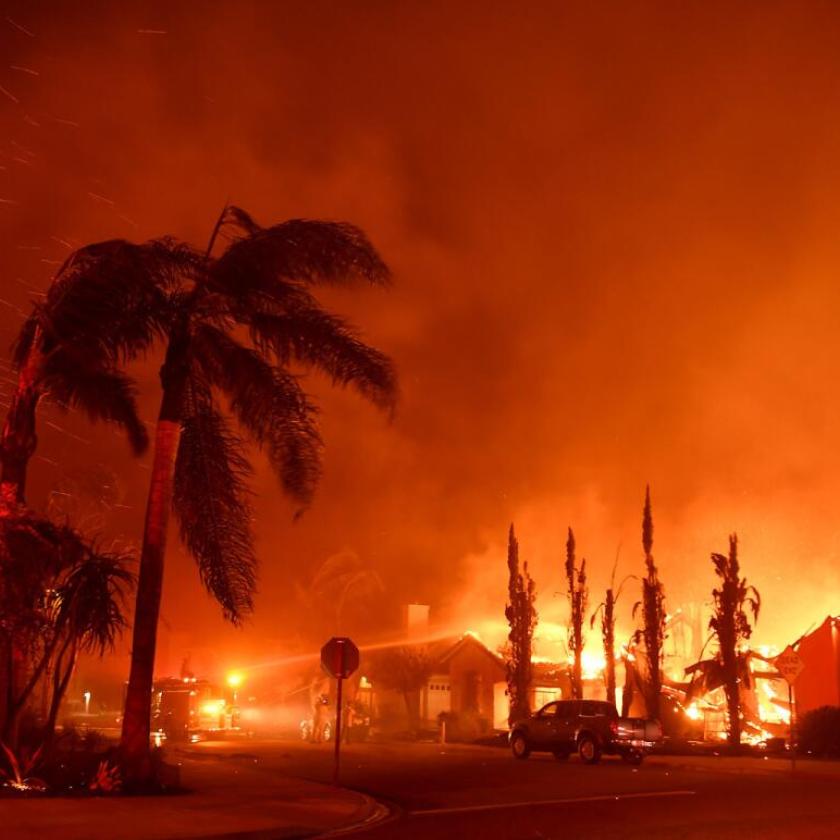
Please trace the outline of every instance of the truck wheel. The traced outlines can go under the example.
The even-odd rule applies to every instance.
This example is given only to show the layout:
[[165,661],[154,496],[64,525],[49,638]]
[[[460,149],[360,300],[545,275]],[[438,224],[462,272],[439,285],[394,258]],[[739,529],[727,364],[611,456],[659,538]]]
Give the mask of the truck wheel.
[[523,760],[527,759],[529,757],[531,750],[526,738],[522,733],[515,733],[511,740],[511,747],[513,755],[516,759]]
[[578,750],[581,760],[585,764],[592,765],[599,762],[601,755],[601,751],[599,746],[592,736],[584,735],[579,739],[578,746]]
[[622,760],[626,763],[634,766],[638,766],[642,764],[644,756],[641,752],[634,750],[622,754]]

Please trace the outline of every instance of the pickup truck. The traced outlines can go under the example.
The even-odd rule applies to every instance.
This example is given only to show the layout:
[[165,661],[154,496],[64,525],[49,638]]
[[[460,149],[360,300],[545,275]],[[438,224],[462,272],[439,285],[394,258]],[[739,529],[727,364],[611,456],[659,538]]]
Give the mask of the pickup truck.
[[641,764],[645,753],[662,735],[660,723],[639,718],[620,718],[613,703],[591,700],[562,700],[549,703],[527,718],[515,721],[511,727],[509,741],[514,758],[526,760],[532,751],[551,751],[558,760],[565,760],[576,751],[585,764],[596,764],[603,754],[619,755],[630,764]]

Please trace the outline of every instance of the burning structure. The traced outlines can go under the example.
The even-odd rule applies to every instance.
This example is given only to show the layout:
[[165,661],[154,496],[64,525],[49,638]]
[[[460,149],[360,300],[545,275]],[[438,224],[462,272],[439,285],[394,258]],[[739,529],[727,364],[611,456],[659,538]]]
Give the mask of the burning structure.
[[823,706],[840,706],[840,616],[829,616],[815,629],[810,631],[797,641],[794,646],[804,663],[804,668],[796,683],[796,709],[798,714]]

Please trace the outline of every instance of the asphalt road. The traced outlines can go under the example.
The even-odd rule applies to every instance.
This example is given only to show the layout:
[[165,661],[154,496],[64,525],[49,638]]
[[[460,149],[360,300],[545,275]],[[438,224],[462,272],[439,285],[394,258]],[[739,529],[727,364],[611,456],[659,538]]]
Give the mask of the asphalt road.
[[[590,838],[840,838],[840,765],[801,762],[794,778],[783,762],[718,758],[649,758],[640,769],[609,758],[596,767],[584,766],[575,758],[560,764],[552,756],[534,755],[527,761],[515,761],[506,750],[490,747],[424,744],[353,744],[343,748],[341,784],[367,793],[394,806],[394,818],[358,836],[371,840],[390,838],[436,838],[528,840]],[[252,741],[236,743],[206,743],[190,748],[206,756],[214,754],[233,762],[245,761],[269,774],[293,775],[328,783],[332,777],[332,745],[312,745],[295,741]]]

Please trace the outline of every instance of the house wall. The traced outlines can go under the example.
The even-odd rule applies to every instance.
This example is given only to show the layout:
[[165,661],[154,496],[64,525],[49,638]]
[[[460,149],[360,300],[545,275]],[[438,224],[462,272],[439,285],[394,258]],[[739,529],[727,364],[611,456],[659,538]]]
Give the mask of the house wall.
[[449,674],[451,690],[451,710],[459,713],[472,712],[485,719],[491,726],[495,718],[494,711],[494,685],[505,679],[504,666],[490,655],[480,644],[464,644],[449,660]]
[[840,627],[837,620],[829,617],[820,627],[801,640],[797,650],[805,665],[794,686],[796,710],[798,714],[826,705],[840,706]]

